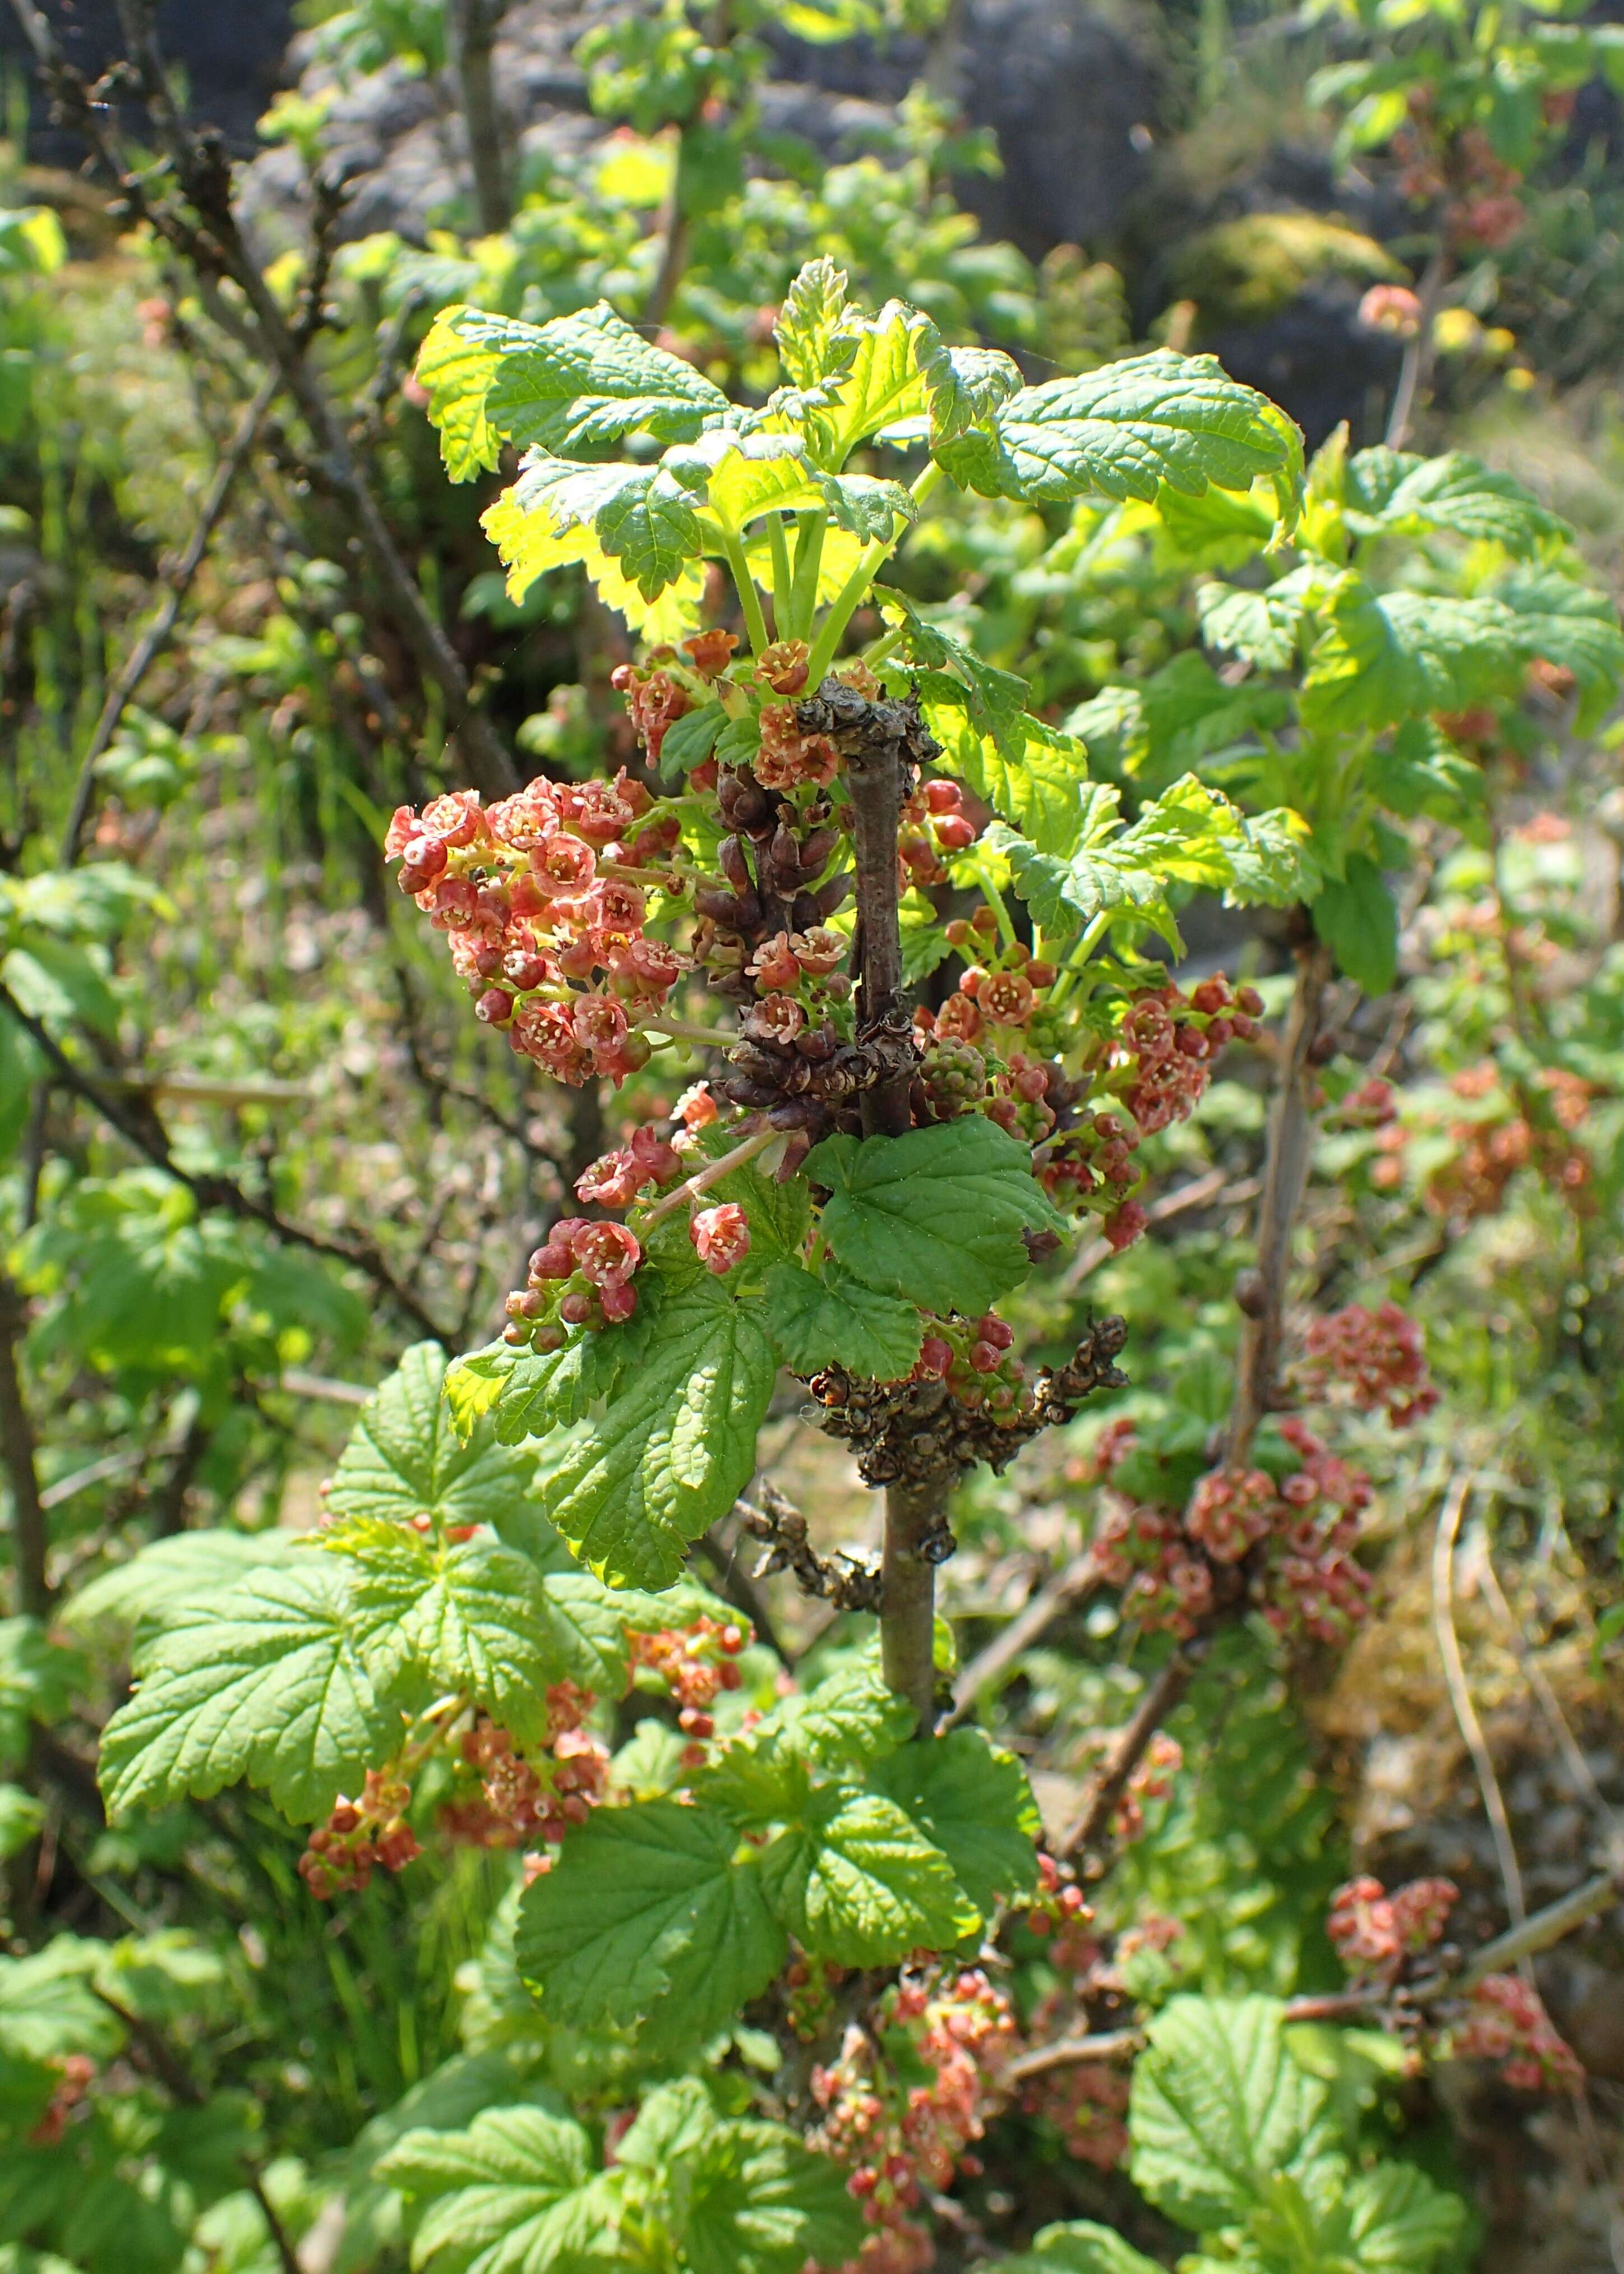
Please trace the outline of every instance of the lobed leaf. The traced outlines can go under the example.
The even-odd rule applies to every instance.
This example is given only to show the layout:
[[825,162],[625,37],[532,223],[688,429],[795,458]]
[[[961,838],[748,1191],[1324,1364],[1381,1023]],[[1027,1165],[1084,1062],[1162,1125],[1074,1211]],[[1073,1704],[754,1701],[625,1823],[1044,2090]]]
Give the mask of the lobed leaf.
[[1162,486],[1198,496],[1210,485],[1244,492],[1259,476],[1275,476],[1300,486],[1301,442],[1264,397],[1225,376],[1215,359],[1160,350],[1018,392],[999,407],[994,423],[935,447],[936,460],[960,486],[987,496],[1060,502],[1086,494],[1152,501]]
[[460,1435],[456,1412],[447,1399],[462,1369],[450,1370],[440,1345],[427,1342],[413,1345],[368,1403],[338,1463],[326,1502],[331,1517],[378,1519],[409,1525],[418,1516],[429,1516],[438,1528],[502,1522],[523,1499],[530,1481],[533,1463],[499,1442],[492,1425],[464,1400],[462,1411],[470,1426]]
[[1025,1277],[1031,1265],[1022,1231],[1068,1228],[1032,1175],[1030,1148],[979,1113],[891,1139],[826,1138],[808,1158],[806,1173],[811,1182],[831,1189],[820,1227],[835,1258],[865,1285],[937,1311],[976,1314]]
[[870,1781],[903,1810],[923,1836],[944,1853],[965,1893],[984,1915],[990,1915],[999,1899],[1027,1895],[1036,1886],[1036,1842],[1043,1826],[1026,1777],[1015,1756],[994,1746],[981,1731],[961,1727],[928,1743],[905,1745],[878,1765]]
[[808,1952],[845,1965],[863,1967],[898,1962],[913,1950],[948,1948],[976,1931],[981,1916],[959,1885],[945,1856],[922,1835],[898,1803],[881,1795],[836,1784],[813,1793],[802,1820],[780,1833],[763,1855],[761,1869],[768,1899],[783,1923]]
[[1285,2044],[1280,2001],[1260,1996],[1237,1999],[1178,1996],[1150,2023],[1148,2048],[1135,2065],[1129,2117],[1132,2178],[1156,2207],[1183,2225],[1202,2233],[1244,2219],[1271,2177],[1314,2153],[1321,2144],[1327,2090],[1293,2062]]
[[304,1822],[327,1813],[340,1792],[357,1790],[366,1769],[387,1758],[402,1730],[400,1692],[408,1653],[390,1632],[387,1613],[357,1618],[347,1570],[335,1560],[313,1555],[296,1566],[262,1568],[204,1602],[180,1605],[135,1661],[135,1690],[103,1732],[98,1777],[111,1815],[160,1806],[191,1795],[206,1798],[242,1779],[263,1787],[288,1817]]
[[575,2028],[632,2027],[661,2012],[654,2035],[693,2044],[727,2023],[776,1974],[786,1955],[784,1934],[764,1901],[763,1871],[749,1850],[737,1861],[738,1834],[726,1818],[698,1807],[662,1799],[596,1812],[566,1843],[553,1868],[532,1883],[522,1898],[516,1946],[519,1968],[553,2019]]
[[915,1306],[868,1286],[836,1264],[831,1264],[821,1278],[797,1264],[779,1263],[769,1269],[763,1286],[768,1320],[781,1359],[793,1372],[807,1376],[837,1362],[859,1377],[891,1382],[908,1376],[919,1357],[924,1322]]
[[687,1546],[729,1509],[754,1469],[756,1435],[771,1395],[777,1360],[758,1311],[707,1276],[666,1295],[650,1346],[641,1362],[620,1382],[601,1416],[589,1423],[543,1480],[542,1498],[548,1517],[589,1568],[613,1586],[665,1587],[681,1570]]
[[726,423],[733,415],[726,395],[692,365],[647,341],[603,301],[535,328],[473,309],[452,310],[443,320],[470,347],[495,350],[497,362],[484,395],[484,417],[489,427],[523,449],[537,445],[550,454],[591,453],[640,431],[664,441],[689,440],[710,423]]

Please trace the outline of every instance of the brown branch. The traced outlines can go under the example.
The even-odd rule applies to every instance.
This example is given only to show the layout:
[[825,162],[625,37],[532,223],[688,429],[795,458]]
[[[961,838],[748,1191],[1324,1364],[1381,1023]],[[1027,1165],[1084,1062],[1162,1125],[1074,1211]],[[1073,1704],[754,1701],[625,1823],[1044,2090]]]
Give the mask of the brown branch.
[[969,1661],[956,1681],[952,1706],[944,1726],[948,1728],[963,1720],[973,1709],[979,1696],[994,1684],[1025,1651],[1031,1647],[1053,1623],[1094,1594],[1103,1583],[1099,1558],[1091,1547],[1075,1557],[1038,1591],[989,1645]]
[[1423,273],[1418,294],[1419,308],[1415,335],[1407,343],[1384,440],[1386,447],[1397,450],[1406,447],[1417,401],[1433,359],[1432,322],[1447,276],[1448,255],[1441,247],[1432,254]]
[[504,148],[504,123],[496,100],[492,60],[496,29],[508,0],[450,0],[447,19],[452,56],[459,84],[479,227],[485,235],[497,235],[506,230],[512,216]]
[[886,1488],[881,1577],[880,1630],[883,1673],[887,1686],[915,1707],[919,1736],[930,1736],[936,1720],[935,1623],[935,1563],[923,1550],[927,1542],[941,1532],[948,1494],[943,1482],[935,1481],[922,1487],[899,1482]]
[[1297,983],[1280,1056],[1258,1222],[1256,1267],[1237,1284],[1237,1297],[1244,1315],[1226,1449],[1229,1465],[1244,1465],[1258,1425],[1275,1401],[1293,1231],[1308,1177],[1315,1126],[1312,1097],[1315,1079],[1311,1056],[1319,1031],[1331,960],[1324,947],[1310,939],[1298,946]]
[[23,1388],[18,1356],[26,1325],[26,1313],[20,1292],[7,1275],[0,1271],[0,1449],[11,1490],[16,1608],[26,1615],[45,1621],[50,1615],[54,1596],[48,1572],[49,1531],[39,1480],[36,1442]]
[[1154,1736],[1182,1700],[1197,1668],[1192,1653],[1188,1645],[1173,1654],[1146,1690],[1129,1721],[1117,1735],[1081,1813],[1064,1834],[1056,1853],[1066,1859],[1089,1849],[1099,1840]]
[[259,1200],[223,1174],[189,1172],[176,1161],[165,1133],[154,1115],[108,1093],[82,1072],[41,1021],[26,1012],[1,982],[0,1007],[26,1031],[50,1064],[62,1084],[84,1099],[130,1144],[162,1171],[192,1193],[200,1209],[216,1209],[240,1220],[256,1222],[281,1240],[357,1269],[423,1333],[448,1345],[454,1340],[408,1288],[402,1284],[372,1242],[357,1236],[342,1239],[317,1232],[284,1218],[267,1201]]
[[119,19],[152,124],[185,207],[148,193],[148,177],[124,162],[107,109],[92,102],[81,75],[66,64],[45,19],[29,0],[11,0],[61,117],[78,130],[101,163],[113,174],[131,215],[145,220],[195,270],[201,288],[228,279],[243,294],[252,328],[231,327],[273,370],[298,410],[315,447],[308,471],[341,504],[383,593],[395,627],[424,676],[440,689],[472,778],[487,796],[500,797],[518,787],[517,771],[488,717],[476,707],[468,675],[441,623],[431,611],[350,446],[344,426],[310,357],[307,311],[289,320],[243,237],[232,201],[231,168],[217,136],[193,133],[174,110],[146,0],[118,0]]
[[[1624,1899],[1624,1874],[1599,1874],[1531,1916],[1521,1925],[1485,1944],[1465,1963],[1395,1990],[1388,1984],[1372,1984],[1335,1993],[1306,1995],[1284,2001],[1282,2021],[1289,2026],[1305,2022],[1350,2020],[1390,2009],[1397,2014],[1424,2012],[1471,1990],[1488,1977],[1522,1963]],[[1011,2085],[1057,2068],[1082,2062],[1132,2059],[1148,2042],[1143,2029],[1124,2029],[1059,2039],[1018,2055],[1003,2064],[997,2074],[1001,2084]]]
[[880,1573],[868,1563],[841,1549],[835,1557],[821,1557],[811,1546],[806,1517],[768,1480],[763,1480],[760,1507],[741,1498],[733,1509],[744,1532],[767,1547],[751,1577],[756,1581],[788,1570],[803,1593],[813,1599],[828,1601],[838,1611],[861,1610],[877,1611],[882,1608],[883,1593]]

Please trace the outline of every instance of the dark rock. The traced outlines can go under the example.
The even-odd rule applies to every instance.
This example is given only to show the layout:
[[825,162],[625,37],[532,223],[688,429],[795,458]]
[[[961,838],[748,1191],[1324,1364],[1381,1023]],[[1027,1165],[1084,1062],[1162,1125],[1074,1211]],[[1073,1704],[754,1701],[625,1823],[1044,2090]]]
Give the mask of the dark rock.
[[922,41],[896,41],[879,49],[865,40],[818,47],[778,36],[773,42],[786,79],[894,105],[929,66],[933,79],[960,103],[972,126],[990,128],[997,137],[1004,170],[997,177],[972,176],[955,184],[959,196],[993,237],[1009,238],[1036,260],[1059,243],[1081,243],[1095,250],[1117,230],[1126,203],[1147,180],[1150,132],[1159,109],[1155,74],[1146,55],[1115,22],[1072,0],[966,0],[956,53],[932,56]]
[[[220,127],[235,150],[244,154],[254,149],[254,127],[280,81],[293,22],[293,0],[160,0],[156,27],[162,48],[184,71],[193,117]],[[37,0],[68,61],[92,79],[123,52],[114,0]],[[34,117],[30,135],[31,155],[44,164],[72,168],[83,161],[83,147],[76,135],[52,125],[30,71]],[[32,55],[11,9],[0,6],[0,56],[10,71]]]

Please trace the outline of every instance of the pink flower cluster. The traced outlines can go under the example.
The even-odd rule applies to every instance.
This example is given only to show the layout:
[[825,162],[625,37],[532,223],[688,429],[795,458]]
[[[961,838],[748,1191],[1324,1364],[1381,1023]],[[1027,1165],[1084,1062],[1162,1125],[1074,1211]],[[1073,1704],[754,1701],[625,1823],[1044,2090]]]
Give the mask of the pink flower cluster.
[[[1245,1567],[1245,1583],[1266,1619],[1283,1634],[1301,1630],[1327,1644],[1345,1642],[1366,1608],[1371,1579],[1353,1558],[1360,1515],[1372,1498],[1368,1479],[1336,1457],[1298,1419],[1282,1421],[1279,1430],[1302,1465],[1279,1485],[1262,1469],[1219,1468],[1203,1475],[1182,1513],[1141,1503],[1116,1492],[1108,1495],[1094,1538],[1107,1584],[1120,1589],[1123,1611],[1147,1627],[1189,1639],[1214,1607],[1218,1573]],[[1131,1424],[1116,1424],[1102,1439],[1095,1455],[1097,1472],[1107,1479],[1133,1440]]]
[[1577,2057],[1554,2028],[1536,1990],[1515,1975],[1493,1975],[1476,1984],[1472,1995],[1472,2010],[1467,2021],[1451,2031],[1448,2048],[1452,2058],[1498,2060],[1503,2081],[1515,2090],[1573,2091],[1583,2084],[1584,2073]]
[[1205,1090],[1212,1062],[1232,1039],[1255,1040],[1264,1001],[1249,985],[1235,990],[1221,974],[1199,983],[1187,997],[1172,983],[1135,999],[1119,1030],[1116,1050],[1128,1063],[1129,1080],[1119,1094],[1142,1134],[1149,1134],[1188,1116]]
[[1118,1841],[1127,1843],[1141,1836],[1145,1828],[1145,1803],[1167,1798],[1172,1789],[1172,1780],[1184,1765],[1183,1749],[1177,1741],[1162,1730],[1154,1733],[1143,1756],[1131,1775],[1110,1823],[1111,1833]]
[[[811,2142],[852,2169],[847,2186],[861,2202],[871,2233],[843,2274],[914,2274],[934,2263],[934,2245],[914,2217],[926,2189],[942,2191],[959,2174],[981,2168],[967,2150],[982,2135],[995,2091],[998,2061],[1015,2038],[1015,2022],[1009,1999],[980,1969],[967,1969],[935,1977],[908,1974],[882,1999],[872,2030],[851,2024],[834,2065],[814,2068],[810,2088],[824,2118]],[[913,2061],[929,2072],[929,2082],[907,2082],[896,2069],[883,2047],[893,2030],[906,2036]]]
[[1439,1392],[1429,1378],[1423,1331],[1395,1303],[1386,1301],[1375,1311],[1355,1304],[1311,1321],[1305,1337],[1307,1357],[1299,1373],[1321,1395],[1341,1389],[1365,1412],[1386,1412],[1390,1427],[1400,1427],[1422,1418],[1438,1404]]
[[[620,1081],[648,1062],[650,1047],[636,1024],[664,1003],[684,968],[672,947],[646,935],[647,900],[637,877],[665,868],[678,840],[679,821],[670,812],[650,818],[650,794],[622,770],[613,779],[572,786],[539,779],[487,809],[472,791],[433,798],[419,813],[404,805],[395,813],[386,838],[386,856],[401,860],[400,885],[448,937],[454,967],[468,984],[480,1020],[508,1033],[512,1047],[572,1085],[599,1077]],[[662,880],[674,893],[680,882],[667,872]]]
[[458,1842],[489,1848],[521,1846],[539,1838],[551,1846],[561,1842],[570,1826],[583,1824],[605,1796],[609,1758],[607,1748],[581,1726],[594,1702],[593,1693],[567,1681],[546,1690],[547,1732],[540,1759],[529,1758],[516,1748],[511,1734],[482,1715],[460,1741],[461,1761],[481,1780],[477,1794],[446,1803],[440,1811],[440,1826]]
[[505,1303],[508,1321],[503,1337],[512,1346],[530,1345],[545,1354],[563,1348],[570,1328],[598,1329],[628,1320],[637,1309],[637,1293],[632,1279],[643,1258],[641,1243],[627,1227],[612,1222],[568,1217],[555,1224],[530,1259],[526,1288],[509,1294]]
[[751,1246],[750,1228],[745,1209],[738,1203],[724,1203],[697,1211],[690,1220],[689,1235],[696,1254],[710,1274],[725,1276],[744,1259]]
[[1346,1969],[1356,1981],[1395,1980],[1410,1960],[1440,1941],[1460,1891],[1452,1881],[1439,1877],[1407,1882],[1388,1895],[1378,1880],[1365,1875],[1345,1883],[1334,1894],[1326,1930]]
[[750,1638],[747,1629],[733,1622],[719,1622],[703,1613],[686,1626],[628,1633],[632,1668],[644,1669],[662,1681],[679,1706],[679,1726],[688,1743],[683,1757],[685,1766],[696,1768],[707,1758],[703,1747],[716,1734],[710,1708],[719,1692],[739,1690],[743,1678],[736,1660]]
[[377,1865],[396,1873],[421,1854],[420,1845],[404,1817],[412,1797],[410,1782],[397,1773],[386,1769],[367,1771],[360,1796],[354,1801],[340,1796],[325,1824],[312,1829],[297,1868],[313,1896],[323,1901],[339,1894],[364,1890]]

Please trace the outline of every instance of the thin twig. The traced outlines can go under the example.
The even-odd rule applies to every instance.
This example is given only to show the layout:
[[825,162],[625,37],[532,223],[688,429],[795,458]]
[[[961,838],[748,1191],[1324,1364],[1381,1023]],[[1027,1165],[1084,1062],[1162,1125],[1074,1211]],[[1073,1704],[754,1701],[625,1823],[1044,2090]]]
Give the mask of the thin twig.
[[[1256,1178],[1246,1178],[1229,1184],[1226,1170],[1214,1169],[1148,1203],[1145,1211],[1148,1224],[1156,1225],[1211,1201],[1219,1206],[1239,1205],[1256,1197],[1260,1187]],[[1098,1239],[1080,1248],[1064,1275],[1061,1286],[1068,1293],[1117,1253],[1107,1239]]]
[[372,1243],[358,1237],[341,1239],[317,1232],[283,1218],[269,1203],[257,1199],[221,1172],[193,1173],[176,1161],[167,1138],[155,1117],[106,1093],[71,1060],[43,1024],[25,1010],[0,982],[0,1009],[21,1025],[49,1060],[63,1085],[88,1102],[123,1138],[162,1171],[192,1192],[200,1209],[219,1209],[240,1220],[256,1222],[281,1239],[361,1270],[417,1326],[432,1338],[447,1344],[452,1338],[407,1287],[399,1282]]
[[174,633],[187,593],[212,540],[237,478],[251,454],[263,420],[282,383],[278,373],[268,373],[243,411],[236,430],[214,472],[187,544],[168,576],[168,590],[150,623],[133,646],[109,689],[82,760],[59,855],[61,866],[74,865],[94,800],[98,764],[110,746],[124,712],[151,666]]
[[1091,1596],[1103,1583],[1100,1560],[1092,1547],[1075,1557],[1037,1592],[994,1640],[967,1663],[955,1683],[952,1706],[942,1726],[951,1728],[972,1711],[979,1696],[993,1686],[1007,1670],[1055,1622]]
[[1130,1720],[1117,1735],[1081,1813],[1063,1836],[1056,1851],[1063,1859],[1085,1852],[1100,1839],[1133,1773],[1162,1724],[1181,1702],[1197,1668],[1187,1648],[1176,1651],[1147,1689]]
[[43,1620],[49,1616],[54,1597],[48,1570],[49,1536],[44,1501],[39,1483],[36,1442],[23,1387],[19,1356],[26,1321],[21,1293],[7,1275],[0,1270],[0,1454],[11,1488],[12,1548],[17,1609],[26,1615]]
[[[1454,1615],[1455,1553],[1462,1520],[1476,1480],[1470,1471],[1460,1470],[1452,1480],[1440,1513],[1434,1538],[1432,1579],[1434,1635],[1457,1728],[1472,1759],[1485,1813],[1491,1828],[1508,1915],[1514,1929],[1525,1925],[1528,1917],[1522,1878],[1500,1782],[1471,1695]],[[1531,1984],[1531,1969],[1524,1959],[1521,1970]]]
[[1529,1647],[1502,1588],[1485,1538],[1474,1556],[1473,1568],[1494,1611],[1506,1630],[1508,1645],[1545,1717],[1553,1738],[1562,1757],[1575,1795],[1588,1802],[1614,1844],[1624,1841],[1624,1819],[1607,1800],[1580,1748],[1554,1689],[1535,1653]]
[[[1397,2011],[1424,2011],[1470,1992],[1482,1981],[1551,1947],[1624,1897],[1624,1876],[1603,1873],[1531,1916],[1521,1925],[1485,1944],[1457,1971],[1440,1971],[1395,1992],[1387,1984],[1375,1984],[1338,1993],[1304,1996],[1284,2001],[1282,2019],[1287,2024],[1351,2019],[1393,2006]],[[1146,2032],[1132,2027],[1061,2039],[1016,2056],[999,2068],[1000,2082],[1011,2085],[1054,2069],[1086,2061],[1114,2061],[1133,2059],[1147,2043]]]

